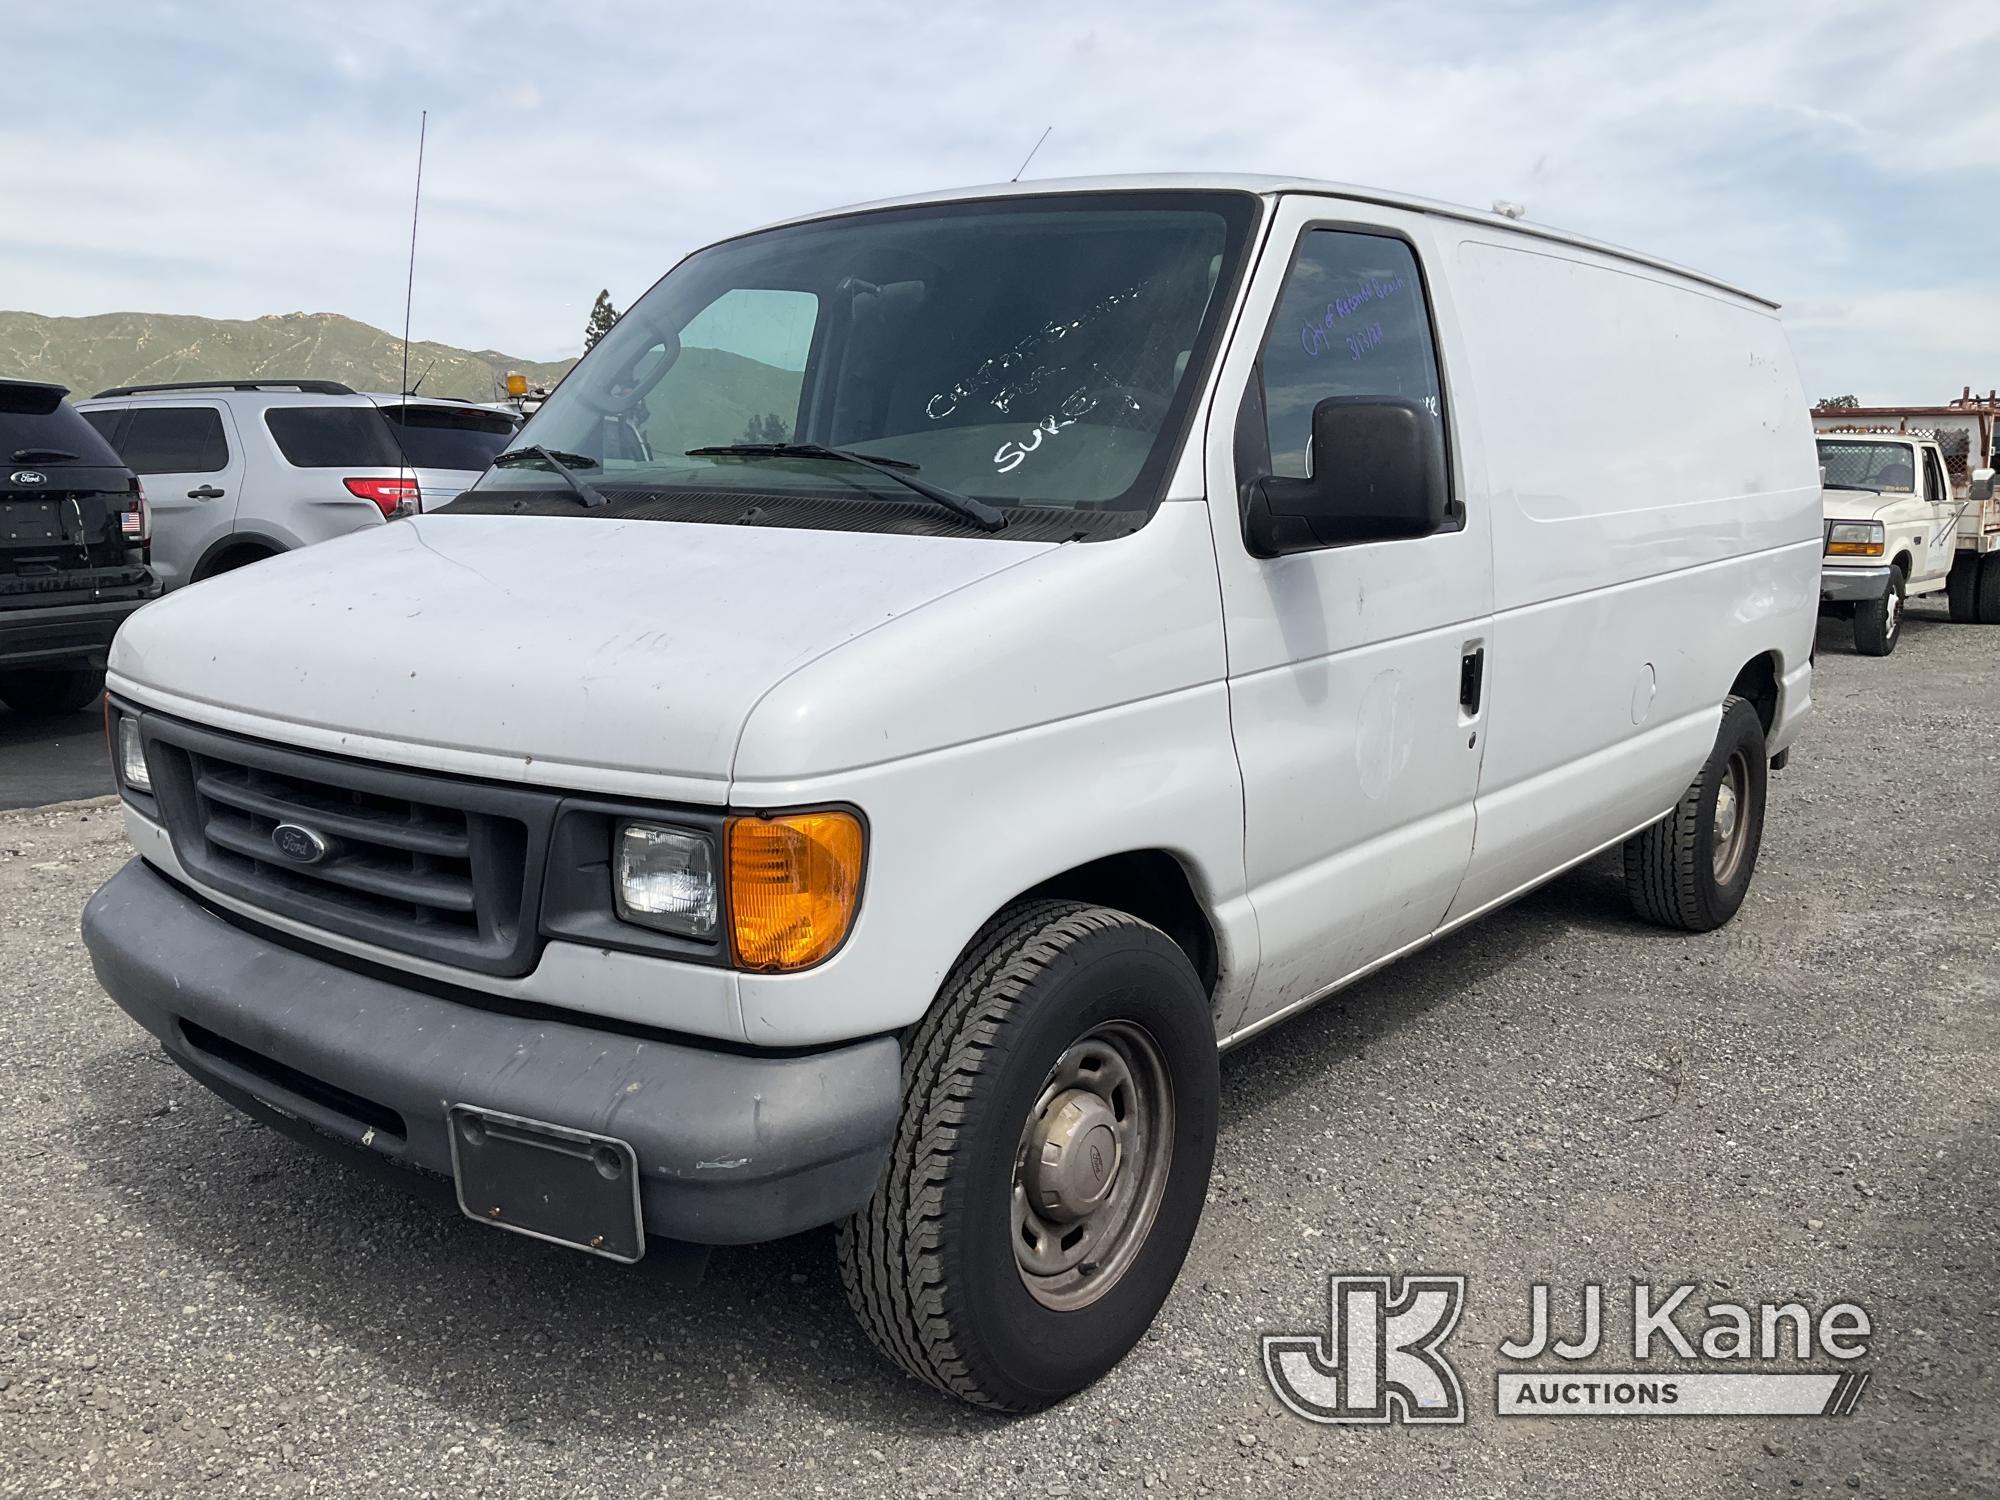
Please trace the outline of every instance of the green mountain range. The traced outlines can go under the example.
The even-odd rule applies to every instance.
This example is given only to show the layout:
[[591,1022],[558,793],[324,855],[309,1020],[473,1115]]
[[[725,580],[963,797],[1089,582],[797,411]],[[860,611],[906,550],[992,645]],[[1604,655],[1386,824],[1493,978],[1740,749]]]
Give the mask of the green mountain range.
[[[336,380],[363,391],[395,391],[401,378],[402,352],[399,336],[346,317],[327,313],[294,313],[239,320],[147,313],[113,313],[81,318],[50,317],[26,312],[0,311],[0,376],[59,382],[80,398],[112,386],[207,379],[306,378]],[[539,362],[519,359],[493,350],[467,350],[428,341],[412,342],[409,355],[410,379],[422,378],[422,392],[489,401],[503,394],[501,382],[509,370],[522,372],[534,386],[553,384],[574,361]]]

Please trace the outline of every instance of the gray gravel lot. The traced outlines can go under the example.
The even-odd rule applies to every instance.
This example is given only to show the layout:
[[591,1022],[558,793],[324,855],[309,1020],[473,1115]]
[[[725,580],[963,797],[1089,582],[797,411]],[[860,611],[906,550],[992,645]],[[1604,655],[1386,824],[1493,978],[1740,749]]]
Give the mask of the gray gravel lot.
[[[1843,629],[1822,634],[1817,721],[1775,790],[1757,884],[1737,923],[1709,937],[1670,936],[1629,921],[1611,863],[1597,862],[1230,1056],[1213,1201],[1187,1267],[1148,1341],[1103,1383],[1051,1413],[1006,1421],[953,1406],[878,1364],[847,1316],[825,1234],[721,1255],[695,1290],[479,1229],[248,1123],[170,1066],[96,988],[75,928],[84,897],[126,857],[115,813],[102,803],[0,815],[0,1493],[431,1495],[849,1494],[1968,1495],[2000,1493],[2000,1256],[2000,630],[1953,627],[1919,607],[1897,656],[1855,658]],[[1496,1419],[1496,1343],[1523,1330],[1527,1283],[1603,1281],[1614,1331],[1632,1280],[1702,1282],[1710,1296],[1860,1301],[1874,1314],[1873,1385],[1848,1419]],[[1280,1412],[1258,1372],[1256,1334],[1314,1327],[1332,1270],[1465,1271],[1471,1295],[1451,1345],[1473,1407],[1456,1429],[1316,1428]]]

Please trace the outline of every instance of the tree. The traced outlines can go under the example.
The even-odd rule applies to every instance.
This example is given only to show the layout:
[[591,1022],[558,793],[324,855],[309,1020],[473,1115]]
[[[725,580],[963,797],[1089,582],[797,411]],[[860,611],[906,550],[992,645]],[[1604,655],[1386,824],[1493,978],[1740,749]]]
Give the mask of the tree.
[[614,326],[620,315],[609,298],[608,288],[598,294],[592,307],[585,333],[584,348],[587,353]]
[[1853,394],[1847,394],[1823,399],[1818,403],[1819,409],[1832,410],[1849,410],[1858,408],[1861,404]]
[[778,413],[768,413],[762,416],[752,415],[739,441],[749,443],[782,443],[790,440],[789,426]]

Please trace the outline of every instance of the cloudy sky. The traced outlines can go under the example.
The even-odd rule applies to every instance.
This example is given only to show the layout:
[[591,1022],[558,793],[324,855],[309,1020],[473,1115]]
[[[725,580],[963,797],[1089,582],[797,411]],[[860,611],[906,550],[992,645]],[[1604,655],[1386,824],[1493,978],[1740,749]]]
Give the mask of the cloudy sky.
[[1871,401],[1941,400],[1968,382],[2000,383],[2000,5],[1990,0],[1749,0],[1712,4],[1430,0],[1426,3],[1039,3],[945,7],[874,3],[416,3],[92,3],[9,7],[0,151],[0,307],[67,315],[138,309],[236,317],[306,309],[400,327],[418,110],[431,112],[414,320],[416,336],[536,358],[573,354],[600,285],[623,307],[687,250],[720,234],[819,206],[1009,177],[1045,124],[1055,128],[1028,175],[1215,169],[1306,174],[1467,202],[1520,201],[1534,219],[1667,255],[1782,299],[1810,395],[1854,392]]

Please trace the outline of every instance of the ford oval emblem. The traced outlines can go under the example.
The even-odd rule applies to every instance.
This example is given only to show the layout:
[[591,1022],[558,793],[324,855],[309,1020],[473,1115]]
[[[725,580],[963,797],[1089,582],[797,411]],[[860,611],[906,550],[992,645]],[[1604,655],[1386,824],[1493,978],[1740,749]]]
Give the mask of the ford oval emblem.
[[288,822],[277,824],[271,835],[271,842],[277,852],[293,863],[304,865],[315,865],[325,860],[331,851],[331,844],[327,838],[314,829]]
[[47,483],[47,477],[43,472],[32,470],[22,470],[13,472],[10,476],[10,482],[23,487],[34,486],[39,486]]

